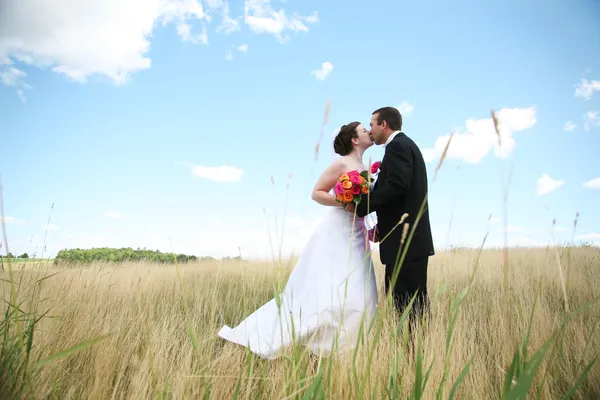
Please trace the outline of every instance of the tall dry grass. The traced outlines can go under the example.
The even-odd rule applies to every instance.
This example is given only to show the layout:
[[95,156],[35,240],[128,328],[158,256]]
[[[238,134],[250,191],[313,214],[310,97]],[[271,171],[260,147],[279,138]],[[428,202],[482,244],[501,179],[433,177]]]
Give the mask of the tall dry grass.
[[[22,312],[50,312],[37,323],[30,354],[31,360],[42,360],[90,339],[107,336],[104,340],[82,347],[40,368],[29,386],[22,390],[31,398],[92,399],[157,398],[299,398],[306,394],[308,398],[448,398],[465,365],[469,366],[454,394],[458,399],[501,399],[515,384],[505,380],[517,348],[527,336],[527,352],[517,352],[528,362],[549,339],[553,339],[534,374],[529,396],[545,399],[563,398],[600,351],[598,329],[600,307],[595,303],[577,314],[560,330],[565,314],[561,280],[556,265],[556,250],[568,271],[567,294],[572,311],[600,296],[600,248],[573,248],[570,263],[566,249],[511,249],[508,303],[503,292],[503,251],[484,251],[468,291],[478,252],[470,250],[441,252],[431,260],[429,283],[432,299],[431,316],[411,340],[406,329],[398,331],[398,319],[386,311],[385,299],[379,302],[383,312],[372,325],[366,342],[359,344],[357,352],[320,360],[295,348],[281,360],[268,361],[251,357],[242,347],[224,342],[215,335],[223,324],[235,325],[273,296],[275,282],[285,283],[289,270],[281,272],[269,264],[242,263],[174,266],[139,264],[42,271],[28,269],[12,272],[19,292],[17,301]],[[600,367],[593,365],[571,398],[580,399],[600,398]],[[533,364],[521,364],[523,368],[516,385],[524,383]],[[7,273],[2,273],[4,300],[10,292]],[[378,287],[382,288],[382,268],[377,264]],[[461,304],[453,305],[460,293],[466,294]],[[528,338],[528,322],[536,302]],[[455,317],[453,329],[448,328]]]

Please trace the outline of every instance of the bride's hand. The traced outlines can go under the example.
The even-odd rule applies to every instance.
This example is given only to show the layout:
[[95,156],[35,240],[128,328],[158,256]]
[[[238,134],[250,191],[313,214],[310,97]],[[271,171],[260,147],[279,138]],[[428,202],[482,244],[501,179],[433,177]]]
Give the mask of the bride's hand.
[[355,207],[354,203],[348,203],[344,208],[345,210],[350,212],[353,213],[354,213],[355,209]]

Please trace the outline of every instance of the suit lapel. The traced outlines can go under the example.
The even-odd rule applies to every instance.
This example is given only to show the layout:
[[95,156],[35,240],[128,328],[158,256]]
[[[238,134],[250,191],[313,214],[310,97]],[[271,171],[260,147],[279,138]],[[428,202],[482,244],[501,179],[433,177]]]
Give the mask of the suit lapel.
[[[385,167],[383,172],[382,170],[381,172],[381,166],[385,166],[384,165],[386,158],[385,152],[384,150],[384,155],[381,161],[380,172],[375,183],[373,190],[375,190],[377,187],[380,180],[385,179]],[[403,136],[404,134],[401,130],[392,140],[390,143],[398,139],[399,136]]]

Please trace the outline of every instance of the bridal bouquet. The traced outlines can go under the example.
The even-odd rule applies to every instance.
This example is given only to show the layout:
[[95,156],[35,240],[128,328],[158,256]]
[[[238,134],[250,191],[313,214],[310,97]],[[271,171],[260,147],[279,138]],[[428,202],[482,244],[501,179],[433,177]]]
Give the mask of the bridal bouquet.
[[368,171],[363,171],[359,173],[356,169],[342,175],[334,187],[337,202],[341,203],[345,205],[352,202],[359,204],[361,200],[361,194],[365,194],[369,193],[369,178]]

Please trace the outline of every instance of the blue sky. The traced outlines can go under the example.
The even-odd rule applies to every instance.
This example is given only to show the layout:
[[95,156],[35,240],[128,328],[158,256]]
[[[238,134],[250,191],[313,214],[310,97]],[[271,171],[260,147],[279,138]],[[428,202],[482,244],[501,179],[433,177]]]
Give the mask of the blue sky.
[[[489,245],[502,244],[502,182],[512,170],[508,199],[508,232],[511,245],[543,245],[552,240],[550,228],[556,217],[555,239],[600,242],[600,164],[597,159],[600,140],[600,2],[591,0],[568,2],[515,1],[401,2],[316,1],[128,0],[61,2],[49,6],[29,0],[10,0],[0,7],[0,168],[9,245],[13,253],[29,252],[40,256],[46,232],[46,256],[69,247],[131,246],[200,255],[264,257],[277,250],[278,236],[283,236],[283,253],[300,250],[327,210],[310,199],[311,186],[332,159],[331,137],[336,127],[356,119],[368,125],[372,110],[385,105],[399,106],[404,116],[403,131],[418,143],[428,161],[432,221],[436,247],[479,244],[489,227]],[[314,157],[327,101],[332,107],[317,162]],[[503,145],[498,147],[489,113],[493,107],[501,119]],[[432,182],[440,154],[451,131],[455,132],[445,164]],[[384,151],[374,146],[364,156],[380,160]],[[576,213],[580,214],[576,233],[571,230]]]

